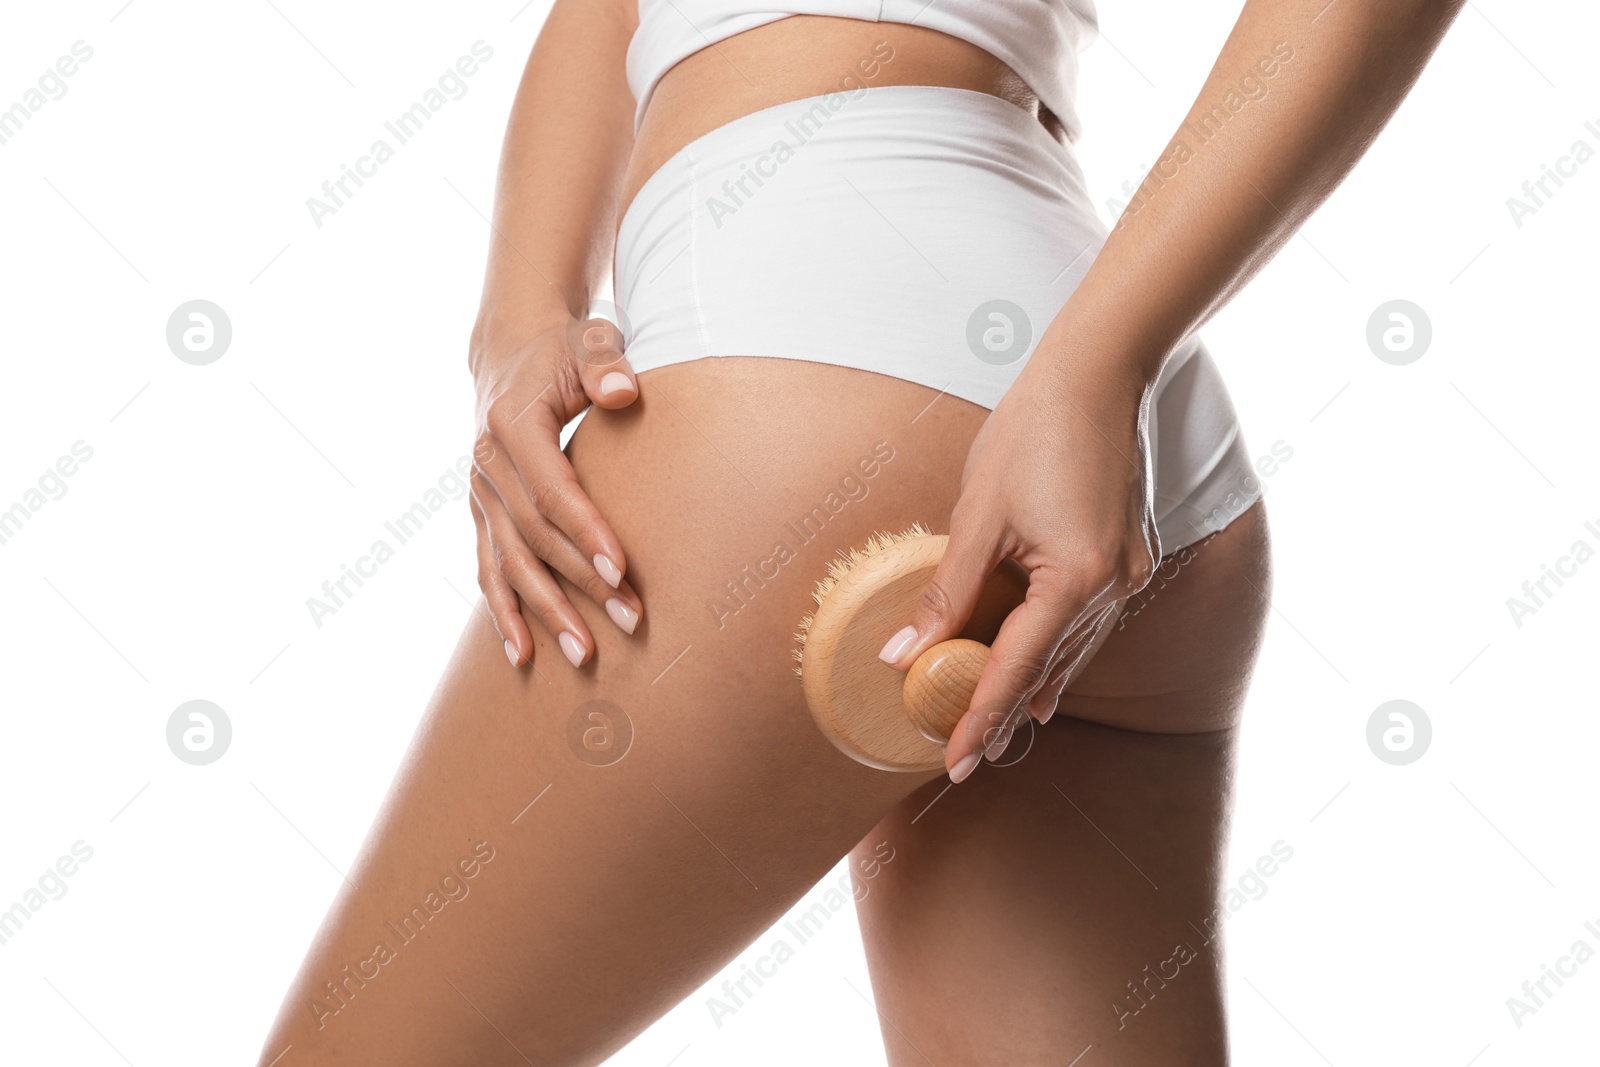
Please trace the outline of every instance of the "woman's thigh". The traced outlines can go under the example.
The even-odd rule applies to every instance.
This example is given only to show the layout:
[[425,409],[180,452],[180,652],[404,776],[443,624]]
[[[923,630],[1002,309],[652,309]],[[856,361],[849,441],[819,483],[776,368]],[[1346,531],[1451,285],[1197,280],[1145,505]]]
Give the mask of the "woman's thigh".
[[798,361],[716,358],[643,373],[641,399],[626,412],[590,412],[568,447],[580,481],[620,537],[645,614],[635,635],[622,634],[601,609],[562,582],[598,642],[595,657],[576,671],[531,618],[536,648],[532,668],[511,669],[482,610],[470,620],[367,841],[288,994],[261,1060],[268,1064],[292,1043],[292,1064],[589,1064],[603,1059],[716,972],[817,882],[892,806],[932,776],[876,772],[839,753],[814,727],[792,668],[793,633],[834,553],[919,520],[947,530],[967,447],[987,412],[920,386],[863,371]]
[[1122,619],[1044,727],[1021,727],[1004,755],[952,789],[945,780],[927,783],[893,809],[854,851],[857,862],[870,863],[892,845],[894,862],[880,865],[858,907],[884,1036],[894,1067],[933,1062],[1102,1067],[1218,1067],[1226,1063],[1219,897],[1239,711],[1258,645],[1270,584],[1266,521],[1259,502],[1213,538],[1166,560],[1150,590],[1125,606]]

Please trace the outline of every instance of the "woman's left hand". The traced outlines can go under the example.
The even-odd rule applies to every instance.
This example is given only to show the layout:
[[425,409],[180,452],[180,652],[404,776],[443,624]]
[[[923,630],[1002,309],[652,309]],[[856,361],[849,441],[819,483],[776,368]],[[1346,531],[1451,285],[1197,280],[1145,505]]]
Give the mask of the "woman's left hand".
[[906,670],[926,648],[960,634],[972,613],[983,585],[1004,558],[1013,558],[1030,573],[1026,600],[1005,619],[967,710],[946,746],[946,764],[954,782],[967,777],[984,751],[997,758],[1026,712],[1045,722],[1099,631],[1114,620],[1120,602],[1144,588],[1162,555],[1153,512],[1153,477],[1147,430],[1148,382],[1131,370],[1085,358],[1047,335],[977,434],[968,454],[945,554],[910,623],[887,642],[881,658]]

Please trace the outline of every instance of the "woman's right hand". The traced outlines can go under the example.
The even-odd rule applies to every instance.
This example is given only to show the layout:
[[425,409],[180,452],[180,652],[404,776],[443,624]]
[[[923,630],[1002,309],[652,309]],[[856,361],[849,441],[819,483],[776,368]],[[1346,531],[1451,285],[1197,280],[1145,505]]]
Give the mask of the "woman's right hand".
[[562,429],[590,404],[612,410],[630,405],[638,395],[637,379],[623,357],[621,331],[604,319],[580,320],[564,316],[514,342],[474,340],[468,357],[477,391],[475,448],[470,501],[477,532],[479,583],[513,666],[531,657],[534,643],[520,608],[525,604],[558,644],[574,668],[587,660],[596,642],[555,578],[557,572],[602,606],[620,629],[632,634],[642,614],[642,603],[623,577],[627,565],[619,541],[581,488],[559,440]]

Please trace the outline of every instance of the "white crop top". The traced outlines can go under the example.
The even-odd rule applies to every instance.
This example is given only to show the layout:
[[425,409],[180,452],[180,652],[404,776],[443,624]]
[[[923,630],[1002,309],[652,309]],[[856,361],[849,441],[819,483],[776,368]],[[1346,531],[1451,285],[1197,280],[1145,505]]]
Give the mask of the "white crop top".
[[639,0],[639,24],[626,53],[626,78],[636,100],[635,129],[636,133],[657,83],[666,72],[689,55],[736,34],[798,14],[832,16],[868,21],[914,24],[948,34],[982,48],[1010,67],[1060,121],[1070,141],[1076,141],[1081,131],[1074,107],[1079,52],[1096,38],[1098,31],[1094,0],[802,0],[777,6],[752,0]]

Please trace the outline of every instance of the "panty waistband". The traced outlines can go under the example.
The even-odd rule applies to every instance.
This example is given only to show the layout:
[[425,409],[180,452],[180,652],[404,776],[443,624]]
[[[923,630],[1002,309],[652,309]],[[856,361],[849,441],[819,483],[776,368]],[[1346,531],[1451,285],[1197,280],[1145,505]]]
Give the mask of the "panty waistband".
[[1015,180],[1039,184],[1041,193],[1078,199],[1086,213],[1093,214],[1084,176],[1070,148],[1056,141],[1033,114],[992,94],[948,86],[892,85],[833,92],[782,103],[741,116],[698,137],[672,155],[642,184],[620,221],[617,240],[619,251],[632,242],[652,204],[678,199],[697,175],[718,174],[731,188],[707,190],[709,201],[722,192],[731,201],[758,188],[796,155],[822,153],[847,176],[852,165],[871,165],[891,161],[939,160],[1004,171]]

